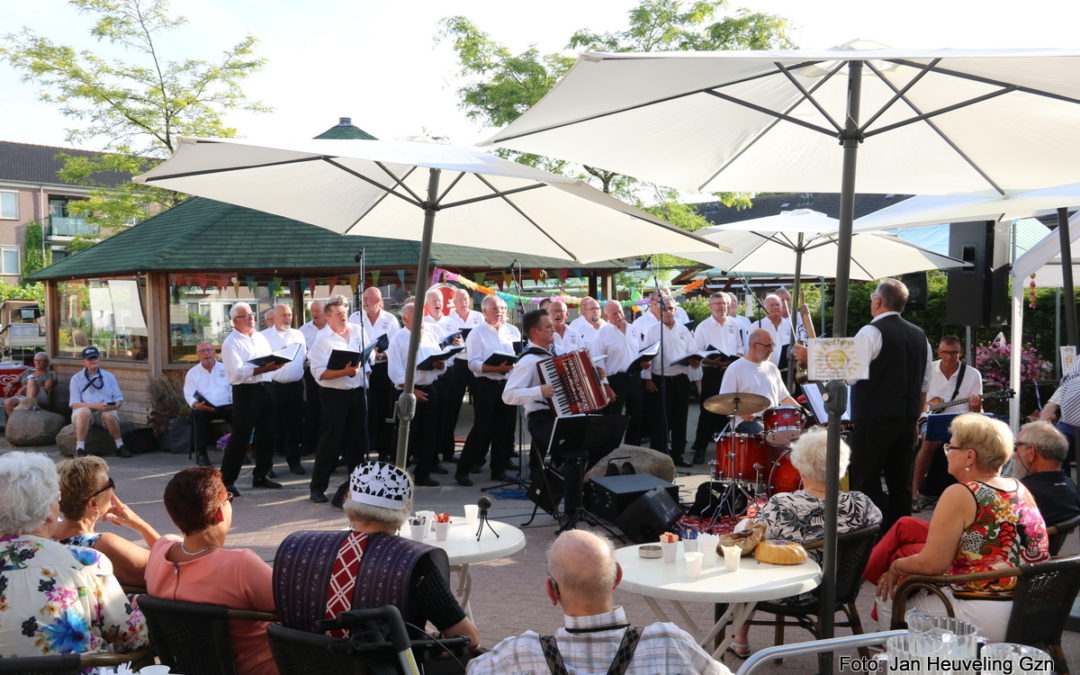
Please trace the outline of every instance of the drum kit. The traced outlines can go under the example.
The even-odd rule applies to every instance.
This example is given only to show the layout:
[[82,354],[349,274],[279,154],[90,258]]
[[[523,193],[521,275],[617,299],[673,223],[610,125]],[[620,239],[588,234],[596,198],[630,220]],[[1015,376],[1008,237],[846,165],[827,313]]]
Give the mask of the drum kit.
[[[793,406],[769,407],[769,399],[761,395],[735,392],[711,396],[702,404],[705,409],[715,414],[729,417],[729,422],[722,432],[716,436],[716,460],[710,462],[714,479],[725,485],[724,493],[731,496],[726,501],[730,509],[734,511],[735,496],[739,495],[749,498],[796,491],[801,487],[802,479],[790,460],[790,444],[799,437],[810,420],[801,408]],[[763,432],[754,434],[735,433],[739,416],[750,416],[762,412]]]

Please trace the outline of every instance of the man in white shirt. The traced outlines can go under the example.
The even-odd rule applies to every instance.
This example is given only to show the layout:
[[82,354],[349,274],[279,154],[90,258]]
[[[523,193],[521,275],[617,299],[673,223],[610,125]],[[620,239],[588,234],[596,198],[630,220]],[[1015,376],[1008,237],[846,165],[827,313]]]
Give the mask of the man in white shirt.
[[792,333],[791,322],[782,316],[783,305],[781,299],[776,294],[768,294],[764,300],[766,316],[752,323],[754,329],[758,328],[768,330],[776,346],[770,356],[770,360],[782,371],[786,368],[788,363],[787,352],[788,347],[791,342]]
[[615,394],[615,400],[603,409],[603,415],[622,415],[624,408],[628,417],[625,437],[628,443],[637,444],[641,439],[642,389],[641,370],[651,368],[651,362],[630,365],[639,355],[639,339],[625,319],[624,311],[618,302],[609,300],[603,306],[606,324],[600,328],[591,348],[594,360],[601,356],[605,357],[602,362],[610,385]]
[[714,437],[723,427],[726,419],[705,409],[704,404],[707,399],[719,392],[724,372],[733,359],[743,353],[739,328],[736,322],[728,316],[728,301],[725,292],[716,292],[711,295],[709,302],[711,315],[700,322],[694,332],[694,351],[704,353],[710,348],[720,351],[726,358],[704,359],[702,365],[702,377],[699,388],[699,418],[693,447],[693,463],[698,464],[705,460],[705,451]]
[[[932,406],[959,399],[964,399],[955,405],[935,411],[933,414],[948,414],[972,412],[982,412],[982,375],[975,368],[961,361],[960,357],[963,352],[961,340],[953,335],[946,335],[940,340],[937,352],[939,359],[931,363],[931,374],[924,413]],[[922,507],[919,487],[931,467],[933,456],[943,445],[943,441],[928,440],[923,436],[914,464],[912,493],[913,497],[912,510],[918,512]]]
[[232,389],[228,381],[224,366],[217,360],[214,346],[209,342],[198,343],[196,353],[200,361],[185,374],[184,397],[191,409],[193,445],[197,466],[211,466],[206,447],[209,423],[218,419],[232,422]]
[[69,405],[72,409],[72,420],[76,433],[76,445],[75,456],[86,456],[85,441],[91,425],[105,428],[113,439],[118,457],[128,458],[132,456],[123,443],[117,411],[125,400],[116,379],[111,373],[99,368],[100,352],[95,346],[87,346],[82,353],[84,368],[73,375],[69,387]]
[[285,457],[292,473],[303,476],[306,472],[301,463],[301,443],[303,436],[303,371],[307,353],[305,336],[300,330],[292,328],[292,309],[288,304],[280,303],[274,307],[274,326],[261,331],[274,352],[283,354],[298,349],[294,359],[272,374],[271,383],[274,400],[274,412],[276,424],[275,451]]
[[[654,675],[660,673],[677,673],[703,675],[729,675],[730,671],[701,648],[693,636],[671,623],[654,623],[639,629],[630,627],[624,609],[614,605],[613,592],[622,579],[622,570],[615,560],[613,547],[609,541],[587,531],[569,530],[559,535],[547,551],[545,589],[552,604],[561,606],[565,625],[546,638],[531,630],[519,636],[505,638],[486,653],[472,660],[468,668],[469,675],[492,675],[504,673],[594,673],[615,672],[627,675]],[[632,654],[627,665],[616,661],[620,652]]]
[[[798,406],[798,404],[788,391],[779,370],[768,356],[775,348],[772,335],[767,329],[755,329],[750,333],[747,352],[743,357],[728,366],[723,376],[719,392],[723,394],[736,393],[746,393],[759,395],[768,398],[770,408],[781,405]],[[737,433],[754,434],[764,430],[759,418],[761,413],[740,416],[735,430]]]
[[238,301],[229,311],[234,330],[224,339],[221,351],[222,361],[232,388],[233,408],[232,432],[222,460],[222,479],[227,489],[236,497],[240,494],[235,486],[249,441],[253,432],[255,463],[252,487],[281,488],[281,484],[268,478],[273,462],[273,438],[274,428],[272,392],[270,388],[270,373],[281,368],[281,364],[272,362],[256,367],[250,360],[270,355],[273,350],[263,335],[255,330],[255,315],[247,303]]
[[735,293],[728,292],[726,294],[728,298],[728,314],[737,324],[740,330],[740,336],[742,344],[742,353],[746,353],[748,349],[748,337],[752,329],[750,320],[746,317],[739,314],[739,300]]
[[[359,326],[347,321],[348,299],[340,295],[330,298],[324,308],[327,324],[319,334],[309,354],[311,373],[320,388],[322,418],[320,422],[320,437],[309,487],[310,499],[316,503],[326,503],[325,493],[332,472],[340,457],[345,460],[350,475],[355,466],[365,459],[368,449],[368,439],[366,429],[366,409],[367,363],[347,363],[341,368],[329,369],[329,362],[334,350],[361,352],[366,345]],[[335,506],[344,498],[344,490],[340,485],[334,497]],[[347,488],[347,479],[343,485]]]
[[264,329],[271,328],[275,325],[275,308],[271,307],[263,312],[262,318],[263,322]]
[[[409,429],[409,449],[415,461],[414,482],[419,487],[436,487],[440,484],[431,477],[438,464],[435,454],[439,406],[437,381],[446,370],[444,361],[435,361],[430,369],[420,369],[420,364],[427,358],[442,351],[439,344],[442,334],[438,327],[424,320],[421,324],[413,392],[416,397],[416,410]],[[403,306],[402,315],[405,326],[391,340],[388,352],[388,374],[396,389],[401,392],[405,384],[409,342],[411,335],[414,305],[410,302]]]
[[548,304],[547,311],[553,327],[554,344],[558,349],[560,353],[565,353],[587,345],[582,334],[567,324],[568,308],[565,302],[560,298],[554,298]]
[[587,296],[581,300],[579,311],[581,315],[570,324],[570,329],[581,335],[581,343],[577,346],[582,347],[590,346],[595,335],[604,322],[601,316],[601,310],[599,302],[594,298]]
[[[370,379],[368,416],[369,440],[372,448],[377,451],[381,461],[393,462],[394,449],[393,445],[394,409],[397,393],[387,373],[386,350],[375,349],[371,368]],[[381,291],[376,287],[368,287],[362,294],[363,309],[352,314],[349,321],[362,327],[362,334],[367,344],[386,336],[387,343],[400,328],[399,320],[385,309]]]
[[497,353],[516,355],[515,343],[521,339],[519,330],[505,321],[507,311],[505,302],[496,295],[487,295],[482,302],[482,311],[485,321],[471,331],[466,342],[470,370],[477,378],[475,382],[476,396],[474,400],[475,417],[455,473],[455,478],[459,485],[469,486],[473,484],[469,476],[471,469],[482,465],[490,449],[491,457],[490,462],[491,480],[504,481],[506,471],[520,469],[512,461],[516,420],[516,408],[503,403],[502,396],[508,374],[514,368],[512,363],[489,364],[484,362]]
[[[659,409],[660,403],[657,392],[649,390],[646,385],[646,381],[643,376],[639,381],[641,387],[642,409],[653,414],[642,415],[640,427],[640,437],[631,434],[631,429],[629,425],[626,437],[627,442],[634,445],[639,445],[651,443],[652,427],[660,422],[660,416],[656,414]],[[647,309],[641,313],[628,328],[636,337],[636,345],[639,350],[649,347],[652,343],[646,340],[649,330],[660,323],[660,309],[659,300],[661,296],[657,291],[649,292]]]
[[[309,359],[305,358],[304,371],[304,414],[303,451],[304,455],[314,454],[318,449],[319,426],[321,422],[321,408],[319,386],[311,375]],[[304,324],[299,328],[305,339],[306,349],[309,354],[320,331],[326,326],[326,322],[323,309],[325,303],[321,300],[314,300],[310,305],[311,320]]]
[[651,327],[646,335],[645,344],[661,341],[659,356],[651,362],[651,371],[643,371],[642,375],[647,391],[658,394],[657,401],[663,407],[661,421],[654,420],[651,429],[651,448],[670,454],[677,467],[692,467],[691,463],[682,458],[686,443],[686,434],[690,387],[690,383],[699,379],[701,359],[692,359],[688,365],[676,365],[676,361],[686,357],[692,350],[694,338],[685,326],[677,323],[674,318],[675,302],[666,296],[660,300],[661,321]]
[[[453,461],[453,437],[456,418],[451,420],[446,409],[446,403],[449,397],[448,380],[441,375],[431,383],[433,399],[438,402],[433,408],[436,425],[434,435],[436,448],[431,473],[440,474],[447,474],[448,470],[439,463],[440,458],[446,457],[448,463]],[[443,349],[442,342],[451,335],[448,318],[444,312],[444,296],[440,289],[428,289],[425,299],[423,320],[427,331],[431,332],[439,349]],[[463,346],[463,341],[459,336],[445,346]],[[443,454],[449,446],[449,457]]]
[[[676,323],[683,325],[691,323],[690,319],[684,308],[682,308],[676,301],[674,315]],[[674,302],[674,297],[671,292],[670,287],[666,286],[660,286],[660,295],[671,296]]]
[[[446,374],[439,379],[444,382],[444,398],[440,406],[442,435],[438,441],[436,457],[441,457],[448,462],[455,462],[455,429],[458,421],[466,390],[472,392],[474,377],[468,367],[467,350],[453,357],[448,365]],[[449,334],[469,331],[484,322],[483,314],[471,308],[471,298],[469,292],[460,288],[455,291],[452,310],[444,320],[444,327]]]
[[543,383],[537,368],[539,362],[555,356],[553,324],[549,315],[549,310],[533,310],[526,313],[523,320],[523,327],[528,340],[521,356],[510,373],[502,394],[502,401],[511,406],[523,406],[532,442],[530,457],[530,466],[534,476],[546,455],[554,425],[555,415],[550,405],[550,398],[553,393],[552,385]]

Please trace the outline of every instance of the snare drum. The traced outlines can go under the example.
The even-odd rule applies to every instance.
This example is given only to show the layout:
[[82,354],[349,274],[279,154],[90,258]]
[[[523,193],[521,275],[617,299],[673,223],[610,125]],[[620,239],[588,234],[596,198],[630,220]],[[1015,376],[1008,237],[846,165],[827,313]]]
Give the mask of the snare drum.
[[783,447],[787,446],[800,436],[807,420],[806,416],[802,409],[794,406],[778,406],[765,411],[762,416],[764,427],[764,436],[766,441],[774,446]]
[[728,433],[720,436],[716,446],[716,462],[714,466],[714,477],[758,482],[765,477],[769,464],[770,447],[755,435]]
[[800,472],[794,467],[790,457],[791,451],[787,449],[773,464],[768,478],[769,492],[770,496],[774,494],[798,491],[802,486],[802,480]]

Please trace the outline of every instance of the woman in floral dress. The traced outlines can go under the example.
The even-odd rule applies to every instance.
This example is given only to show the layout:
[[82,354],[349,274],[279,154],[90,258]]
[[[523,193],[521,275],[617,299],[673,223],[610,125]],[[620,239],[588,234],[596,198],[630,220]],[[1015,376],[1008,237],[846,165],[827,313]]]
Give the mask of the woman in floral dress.
[[0,658],[107,651],[126,652],[147,645],[147,636],[143,616],[129,602],[112,572],[112,565],[106,557],[92,549],[61,544],[50,539],[60,517],[58,477],[53,461],[39,453],[11,452],[0,456]]

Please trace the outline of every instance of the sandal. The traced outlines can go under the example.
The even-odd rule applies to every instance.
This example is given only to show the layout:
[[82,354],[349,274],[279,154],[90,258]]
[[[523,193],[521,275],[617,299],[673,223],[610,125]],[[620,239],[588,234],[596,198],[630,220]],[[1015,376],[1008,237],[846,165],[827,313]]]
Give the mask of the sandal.
[[733,642],[728,646],[727,651],[731,653],[739,659],[744,661],[750,655],[751,651],[748,643]]

